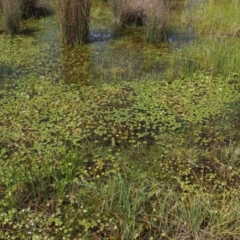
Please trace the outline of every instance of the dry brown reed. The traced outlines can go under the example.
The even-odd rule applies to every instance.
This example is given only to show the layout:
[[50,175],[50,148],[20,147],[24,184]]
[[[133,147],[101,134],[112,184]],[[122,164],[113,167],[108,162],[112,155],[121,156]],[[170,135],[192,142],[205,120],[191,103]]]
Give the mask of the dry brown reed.
[[28,18],[34,15],[34,10],[36,7],[38,3],[39,5],[39,0],[20,0],[21,4],[21,9],[22,17],[24,18]]
[[89,23],[90,7],[91,5],[90,0],[57,0],[57,5],[59,17],[60,29],[60,36],[62,43],[66,44],[75,45],[81,45],[87,43],[89,38]]
[[21,1],[17,0],[2,0],[3,19],[3,21],[6,32],[10,34],[11,35],[13,35],[19,32],[20,28],[21,10]]
[[167,4],[165,0],[147,0],[148,3],[145,9],[146,17],[145,26],[145,37],[147,41],[159,43],[167,40],[168,26],[169,18],[170,4]]
[[145,0],[111,0],[111,3],[116,25],[119,26],[126,26],[128,27],[135,23],[138,24],[142,25],[144,22],[144,16]]
[[21,18],[27,18],[33,16],[37,6],[39,2],[39,0],[0,0],[0,6],[3,11],[3,20],[5,28],[5,29],[8,33],[12,35],[18,33],[20,30],[20,22]]
[[138,26],[145,26],[145,37],[147,41],[154,42],[160,42],[165,40],[167,33],[169,9],[170,9],[169,5],[166,0],[111,0],[112,9],[115,19],[115,24],[118,26],[125,26],[129,27],[134,24]]

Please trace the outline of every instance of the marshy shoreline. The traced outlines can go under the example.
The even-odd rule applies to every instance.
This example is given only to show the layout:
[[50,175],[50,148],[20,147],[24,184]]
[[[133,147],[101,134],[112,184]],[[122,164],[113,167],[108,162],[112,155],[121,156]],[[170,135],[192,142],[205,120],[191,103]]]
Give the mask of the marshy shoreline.
[[[93,0],[91,6],[89,31],[93,33],[103,32],[110,35],[106,41],[96,41],[80,46],[65,46],[60,39],[59,23],[57,14],[44,18],[23,20],[20,24],[21,33],[13,36],[6,34],[2,23],[0,23],[0,82],[0,239],[7,239],[160,239],[164,240],[177,239],[240,239],[240,233],[240,188],[239,148],[240,144],[239,119],[240,88],[239,81],[240,44],[239,37],[240,0],[205,1],[189,9],[193,1],[176,1],[178,8],[172,8],[168,16],[168,33],[179,33],[177,41],[146,41],[146,27],[133,25],[119,30],[114,26],[115,16],[111,9],[111,1]],[[184,37],[193,34],[186,42]]]

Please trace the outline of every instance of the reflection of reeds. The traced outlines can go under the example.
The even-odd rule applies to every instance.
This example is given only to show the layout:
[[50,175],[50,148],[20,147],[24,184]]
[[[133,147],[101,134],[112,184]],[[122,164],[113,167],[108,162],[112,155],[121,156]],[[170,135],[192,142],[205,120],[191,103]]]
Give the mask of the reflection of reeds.
[[162,41],[166,39],[166,34],[168,30],[168,19],[169,9],[170,9],[165,0],[111,0],[112,8],[115,19],[115,24],[119,26],[130,26],[134,24],[138,26],[144,25],[146,30],[146,39],[152,42],[158,42]]
[[89,23],[90,5],[90,0],[58,0],[58,10],[60,26],[60,35],[61,39],[64,44],[71,44],[73,45],[80,44],[80,45],[85,43],[88,41],[89,33]]

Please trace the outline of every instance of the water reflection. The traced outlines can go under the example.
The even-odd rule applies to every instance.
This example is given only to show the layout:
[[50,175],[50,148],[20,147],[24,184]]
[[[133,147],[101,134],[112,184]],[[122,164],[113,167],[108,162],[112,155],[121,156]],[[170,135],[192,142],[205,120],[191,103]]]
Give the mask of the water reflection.
[[[37,26],[39,30],[32,34],[36,41],[36,48],[39,48],[39,53],[30,55],[35,66],[24,64],[18,71],[18,78],[27,74],[31,74],[35,76],[46,76],[53,79],[63,79],[66,83],[89,84],[93,84],[97,82],[106,82],[137,79],[141,79],[144,75],[153,73],[162,74],[165,65],[164,58],[171,47],[178,47],[191,41],[195,38],[191,31],[184,34],[176,32],[171,33],[169,37],[169,43],[156,46],[145,43],[144,39],[143,28],[122,30],[116,29],[107,29],[99,31],[92,31],[90,35],[90,44],[82,47],[64,47],[59,44],[59,31],[56,16],[51,17],[32,22],[33,26]],[[0,68],[0,81],[2,81],[4,75],[14,75],[14,69],[3,65]],[[191,0],[195,4],[204,0]]]
[[4,64],[0,64],[0,84],[5,84],[9,83],[12,75],[13,75],[14,71],[14,70],[10,65]]
[[84,84],[88,84],[89,81],[91,66],[90,49],[87,45],[83,47],[67,47],[61,48],[61,65],[62,80],[63,78],[66,83]]

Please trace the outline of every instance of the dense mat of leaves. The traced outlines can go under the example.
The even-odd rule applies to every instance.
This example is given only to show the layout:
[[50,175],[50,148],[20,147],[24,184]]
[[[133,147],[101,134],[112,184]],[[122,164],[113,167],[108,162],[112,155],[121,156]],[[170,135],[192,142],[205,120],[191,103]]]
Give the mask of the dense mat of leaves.
[[[211,153],[204,158],[194,157],[200,153],[190,153],[184,148],[198,146],[206,151],[222,144],[236,136],[236,132],[229,133],[229,129],[234,129],[237,112],[232,113],[239,100],[238,90],[222,78],[213,78],[202,75],[194,75],[183,80],[176,80],[170,83],[164,80],[149,79],[132,83],[104,84],[99,87],[67,85],[44,78],[30,80],[11,89],[0,90],[0,197],[1,238],[14,239],[28,236],[36,239],[40,236],[47,239],[56,236],[68,239],[79,238],[90,231],[95,236],[121,236],[123,226],[119,220],[121,213],[125,216],[131,200],[141,196],[134,189],[141,188],[144,198],[133,204],[132,213],[135,217],[138,211],[144,208],[138,223],[145,227],[137,232],[143,237],[150,226],[142,222],[141,218],[151,216],[153,210],[147,206],[151,198],[153,206],[157,206],[157,194],[150,183],[152,176],[160,184],[166,182],[175,184],[184,191],[194,193],[199,186],[191,177],[192,170],[208,172],[207,186],[212,185],[222,190],[221,186],[232,185],[237,179],[238,171],[227,167],[216,168],[216,162],[211,161]],[[136,178],[129,189],[120,175],[129,171],[128,166],[132,160],[137,161],[137,168],[133,165],[133,172]],[[155,156],[142,154],[140,149],[153,146],[159,149]],[[112,205],[103,210],[108,202],[102,199],[112,193]],[[123,151],[129,148],[136,152],[124,159]],[[126,208],[117,209],[125,200]],[[223,171],[228,180],[221,181]],[[118,180],[110,180],[114,175],[119,176]],[[123,191],[118,197],[119,185]],[[146,163],[149,169],[144,173]],[[183,196],[175,196],[179,201]],[[106,182],[106,189],[101,185]],[[112,209],[114,205],[116,200],[116,209]]]

